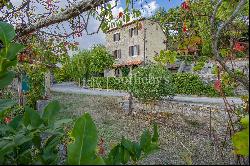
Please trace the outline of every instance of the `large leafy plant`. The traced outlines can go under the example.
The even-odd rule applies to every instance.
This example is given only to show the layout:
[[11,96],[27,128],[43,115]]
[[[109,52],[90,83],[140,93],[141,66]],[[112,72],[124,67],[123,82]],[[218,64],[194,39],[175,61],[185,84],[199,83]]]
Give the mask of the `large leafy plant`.
[[39,113],[31,108],[25,106],[25,111],[23,116],[19,115],[17,116],[9,122],[0,124],[0,139],[1,137],[0,146],[0,164],[57,164],[59,158],[58,153],[58,146],[64,133],[62,124],[70,122],[70,119],[56,120],[56,116],[59,112],[60,108],[59,104],[56,100],[47,105],[42,113]]
[[97,130],[95,125],[92,119],[88,113],[86,113],[77,120],[72,131],[72,135],[74,142],[68,145],[68,157],[67,162],[71,165],[86,165],[84,164],[92,165],[96,164],[100,165],[109,164],[107,165],[127,164],[131,159],[135,163],[149,154],[155,150],[159,149],[158,144],[158,139],[159,137],[156,124],[154,125],[153,132],[152,136],[149,131],[145,130],[141,136],[140,142],[133,142],[123,137],[120,143],[115,146],[109,153],[106,158],[102,158],[98,153],[97,149],[98,141]]
[[17,53],[21,51],[24,47],[23,45],[16,43],[12,43],[13,38],[14,40],[15,34],[14,27],[11,25],[7,23],[0,21],[0,90],[9,84],[10,84],[13,79],[15,75],[15,73],[9,69],[11,68],[11,67],[16,65],[17,63]]
[[[0,21],[0,90],[3,90],[6,86],[10,84],[15,76],[15,72],[11,68],[17,64],[17,53],[23,50],[24,46],[20,44],[16,43],[13,43],[12,40],[14,39],[15,35],[14,27],[11,25],[7,23]],[[17,103],[10,99],[0,99],[0,117],[1,119],[4,113],[3,111],[11,107]]]

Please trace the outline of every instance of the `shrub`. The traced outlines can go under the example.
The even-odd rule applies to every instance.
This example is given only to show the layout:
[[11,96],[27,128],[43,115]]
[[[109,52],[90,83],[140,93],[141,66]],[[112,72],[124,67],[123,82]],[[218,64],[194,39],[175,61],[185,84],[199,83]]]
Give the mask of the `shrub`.
[[[207,84],[203,82],[199,75],[188,73],[175,73],[173,76],[173,81],[175,85],[177,88],[177,94],[194,95],[215,96],[219,96],[219,94],[218,92],[214,90],[213,85]],[[223,90],[226,96],[233,96],[233,87],[231,87],[222,82]]]
[[171,73],[161,66],[149,65],[149,66],[138,68],[133,71],[132,82],[129,89],[136,98],[145,102],[145,101],[156,100],[160,99],[165,96],[169,96],[171,97],[175,95],[176,88],[172,81],[172,77]]

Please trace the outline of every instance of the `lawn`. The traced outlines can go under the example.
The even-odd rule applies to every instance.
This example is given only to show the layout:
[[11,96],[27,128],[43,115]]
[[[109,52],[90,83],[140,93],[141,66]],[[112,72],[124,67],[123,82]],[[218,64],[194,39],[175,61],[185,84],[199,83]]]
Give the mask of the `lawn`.
[[[65,117],[75,119],[80,116],[85,112],[89,112],[94,120],[96,124],[100,137],[104,138],[106,152],[110,150],[123,136],[133,140],[137,140],[145,128],[152,128],[152,122],[156,121],[159,127],[160,143],[160,150],[152,154],[140,162],[139,164],[212,164],[233,164],[233,156],[230,146],[222,151],[219,149],[209,137],[209,131],[206,124],[193,120],[183,115],[171,114],[164,112],[159,112],[157,113],[135,110],[136,114],[129,115],[120,108],[119,103],[119,97],[90,96],[79,94],[73,94],[53,93],[53,99],[57,100],[61,103],[62,107],[60,118]],[[221,144],[217,142],[216,144],[220,146]]]

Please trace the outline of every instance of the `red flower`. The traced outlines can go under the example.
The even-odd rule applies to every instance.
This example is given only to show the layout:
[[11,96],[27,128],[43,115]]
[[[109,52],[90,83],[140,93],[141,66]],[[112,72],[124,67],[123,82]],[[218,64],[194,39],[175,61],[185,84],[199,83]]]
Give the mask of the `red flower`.
[[189,6],[187,2],[183,2],[181,5],[182,9],[189,11]]
[[233,49],[237,51],[241,51],[240,52],[245,50],[245,49],[244,45],[241,45],[241,43],[237,43],[239,42],[235,43],[234,48]]
[[79,45],[79,42],[76,42],[73,44],[78,45]]
[[123,15],[123,12],[119,12],[118,18],[119,17],[120,19]]
[[4,123],[10,123],[12,119],[9,117],[5,117],[4,121],[6,122]]
[[214,89],[219,92],[221,91],[221,81],[220,80],[216,80],[214,84]]

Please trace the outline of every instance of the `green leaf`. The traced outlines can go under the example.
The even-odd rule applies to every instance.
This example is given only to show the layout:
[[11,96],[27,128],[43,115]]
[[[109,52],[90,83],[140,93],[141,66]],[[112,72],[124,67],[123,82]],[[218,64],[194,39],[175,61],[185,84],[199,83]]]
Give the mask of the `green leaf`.
[[32,157],[31,151],[32,150],[29,149],[25,150],[25,151],[18,155],[18,159],[17,160],[19,165],[30,165],[32,163],[32,159],[31,161]]
[[8,125],[9,126],[13,129],[15,130],[20,129],[20,126],[22,122],[22,116],[20,115],[18,115],[14,118],[13,119]]
[[130,157],[128,150],[122,146],[121,147],[121,151],[120,156],[122,165],[123,164],[125,164],[129,161]]
[[245,156],[248,156],[249,154],[249,128],[248,128],[246,129],[245,129],[239,132],[235,133],[232,137],[232,141],[235,148],[235,153],[238,154]]
[[121,145],[119,144],[117,145],[113,148],[111,150],[108,155],[108,157],[109,158],[105,159],[105,163],[108,165],[116,165],[121,164],[121,160],[120,151]]
[[16,104],[16,101],[15,101],[11,99],[0,99],[0,117],[1,117],[5,110],[9,108],[10,108]]
[[37,112],[34,110],[28,107],[25,107],[25,112],[23,118],[23,122],[26,127],[29,125],[30,125],[35,128],[39,127],[42,123],[43,122],[38,113],[39,112]]
[[41,137],[38,135],[34,135],[32,141],[34,145],[38,148],[42,147],[41,146]]
[[18,53],[24,49],[24,46],[22,44],[16,43],[11,43],[8,48],[7,50],[7,54],[6,58],[7,58],[12,61],[12,60],[16,59],[17,55],[17,53]]
[[247,115],[239,121],[241,122],[241,123],[244,128],[250,127],[249,126],[249,115]]
[[154,134],[153,132],[152,142],[158,142],[159,135],[158,132],[158,128],[156,123],[154,123],[153,130]]
[[55,135],[54,135],[50,137],[46,142],[42,150],[42,155],[41,155],[43,163],[46,164],[57,164],[58,159],[59,159],[57,147],[61,140],[61,136]]
[[145,153],[149,151],[149,148],[151,144],[151,136],[149,131],[147,130],[145,130],[142,135],[140,141],[140,146],[143,152],[145,152]]
[[49,126],[53,126],[56,118],[56,116],[60,110],[60,105],[58,101],[53,101],[49,103],[45,108],[43,112],[42,118],[47,125]]
[[7,71],[9,72],[0,73],[0,89],[2,89],[11,83],[15,75],[15,73],[11,71]]
[[33,138],[28,135],[23,135],[25,134],[20,132],[16,134],[14,138],[14,141],[17,146],[21,145],[32,140],[32,139]]
[[85,113],[84,115],[77,120],[72,131],[72,136],[75,139],[73,143],[68,145],[68,164],[73,165],[94,164],[105,164],[101,157],[100,157],[96,155],[97,139],[97,130],[95,125],[91,117],[88,113]]
[[15,36],[15,34],[14,27],[12,25],[5,22],[0,21],[0,40],[5,44],[3,45],[7,45],[7,43],[11,42]]
[[65,124],[69,123],[73,121],[72,119],[61,119],[56,121],[55,120],[54,127],[55,128],[59,128],[60,127],[64,124]]

